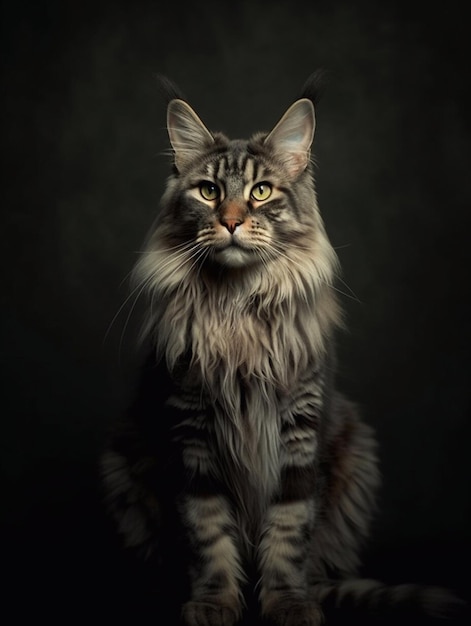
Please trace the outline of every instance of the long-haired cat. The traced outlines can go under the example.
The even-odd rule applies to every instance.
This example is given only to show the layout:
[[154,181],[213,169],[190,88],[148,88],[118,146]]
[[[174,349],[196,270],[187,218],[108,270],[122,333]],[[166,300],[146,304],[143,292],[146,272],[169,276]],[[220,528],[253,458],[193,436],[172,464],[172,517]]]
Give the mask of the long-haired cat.
[[246,605],[255,595],[257,609],[268,624],[319,626],[327,608],[362,604],[374,613],[382,606],[391,607],[416,595],[431,613],[442,611],[444,598],[436,592],[408,586],[386,587],[378,582],[356,579],[361,544],[367,535],[379,482],[376,443],[371,428],[362,422],[354,406],[335,390],[334,332],[342,320],[334,285],[339,263],[325,231],[317,203],[310,153],[315,129],[316,77],[306,83],[302,97],[293,103],[270,132],[256,134],[248,140],[230,140],[221,133],[211,133],[188,103],[170,85],[167,125],[175,162],[158,214],[134,273],[135,284],[148,293],[148,309],[142,335],[152,348],[135,401],[111,437],[102,461],[107,503],[127,546],[135,548],[153,561],[162,584],[173,572],[182,595],[182,620],[186,626],[231,626],[241,620]]

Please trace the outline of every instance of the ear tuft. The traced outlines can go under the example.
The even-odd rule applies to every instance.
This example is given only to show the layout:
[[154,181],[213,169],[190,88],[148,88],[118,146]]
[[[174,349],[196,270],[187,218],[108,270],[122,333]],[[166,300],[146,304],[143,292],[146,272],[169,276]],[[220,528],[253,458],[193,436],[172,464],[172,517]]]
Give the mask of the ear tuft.
[[165,104],[167,107],[171,100],[176,99],[186,100],[185,96],[177,85],[165,75],[158,73],[155,76],[160,93]]
[[214,142],[213,136],[192,108],[184,101],[180,99],[174,99],[169,102],[167,113],[167,125],[169,138],[175,154],[175,165],[180,172],[183,169],[199,155],[206,148]]
[[316,108],[326,89],[330,75],[325,69],[321,68],[311,74],[306,80],[302,88],[299,98],[306,98],[312,101]]
[[274,128],[265,139],[265,143],[270,145],[274,150],[276,154],[285,164],[290,177],[295,180],[307,166],[310,156],[310,149],[313,139],[315,127],[315,118],[314,107],[310,99],[303,98],[292,104]]

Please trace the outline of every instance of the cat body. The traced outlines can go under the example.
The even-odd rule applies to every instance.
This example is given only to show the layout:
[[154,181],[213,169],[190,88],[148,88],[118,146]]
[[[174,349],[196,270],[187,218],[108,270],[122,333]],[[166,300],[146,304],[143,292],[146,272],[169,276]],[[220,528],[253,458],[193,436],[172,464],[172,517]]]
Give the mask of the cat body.
[[334,331],[342,323],[334,285],[338,264],[318,210],[310,153],[315,128],[314,91],[306,88],[270,133],[258,133],[248,140],[231,140],[219,133],[211,133],[188,104],[179,97],[171,98],[168,107],[168,131],[174,155],[174,170],[168,182],[161,208],[134,273],[136,288],[149,294],[148,314],[142,334],[153,347],[136,400],[111,439],[101,462],[108,506],[127,545],[149,554],[171,553],[164,530],[169,524],[186,549],[189,596],[183,603],[182,618],[185,625],[231,626],[242,618],[247,585],[255,583],[261,614],[271,624],[319,626],[326,599],[343,595],[376,598],[385,588],[371,581],[355,582],[361,543],[367,535],[379,480],[375,438],[370,428],[361,421],[354,406],[335,390]]

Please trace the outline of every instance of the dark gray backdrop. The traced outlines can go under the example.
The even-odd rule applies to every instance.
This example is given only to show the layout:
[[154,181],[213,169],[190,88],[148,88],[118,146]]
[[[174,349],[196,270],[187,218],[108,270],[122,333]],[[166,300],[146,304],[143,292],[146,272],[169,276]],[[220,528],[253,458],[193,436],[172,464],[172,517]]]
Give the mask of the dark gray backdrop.
[[1,188],[2,314],[2,479],[3,537],[13,589],[29,591],[16,604],[55,618],[87,611],[95,600],[104,612],[129,589],[128,604],[139,594],[107,533],[97,488],[96,460],[106,429],[129,400],[139,355],[133,347],[140,308],[129,301],[111,323],[129,293],[126,278],[155,213],[168,169],[165,113],[154,75],[159,71],[177,82],[209,127],[239,136],[271,127],[295,97],[306,77],[319,66],[330,71],[329,87],[318,108],[315,146],[319,200],[328,229],[342,263],[348,331],[339,338],[341,387],[362,406],[365,417],[378,430],[384,480],[381,509],[366,562],[366,573],[393,581],[420,580],[468,589],[469,576],[461,573],[460,563],[467,567],[470,490],[470,342],[469,269],[470,265],[469,52],[466,15],[411,2],[218,2],[209,0],[196,6],[179,2],[49,3],[2,2],[3,183]]

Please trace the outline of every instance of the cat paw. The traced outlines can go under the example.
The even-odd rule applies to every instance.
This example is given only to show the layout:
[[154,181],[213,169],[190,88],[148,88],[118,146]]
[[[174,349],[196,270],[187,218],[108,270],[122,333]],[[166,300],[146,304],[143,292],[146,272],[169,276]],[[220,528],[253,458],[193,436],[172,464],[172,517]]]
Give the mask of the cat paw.
[[322,612],[317,604],[313,602],[291,601],[274,604],[264,615],[267,624],[271,626],[320,626],[324,621]]
[[239,614],[233,607],[225,605],[214,603],[199,601],[190,601],[184,604],[182,613],[183,623],[186,626],[234,626],[237,622],[239,618]]

